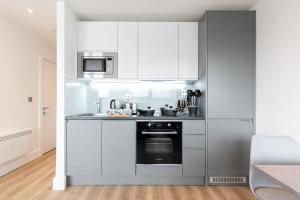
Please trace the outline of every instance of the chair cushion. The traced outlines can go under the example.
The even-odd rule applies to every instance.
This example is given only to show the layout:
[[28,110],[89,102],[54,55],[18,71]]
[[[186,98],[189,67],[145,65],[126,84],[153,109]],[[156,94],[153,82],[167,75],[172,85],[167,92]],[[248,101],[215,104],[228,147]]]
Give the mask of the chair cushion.
[[281,188],[267,188],[261,187],[256,189],[255,192],[261,199],[266,200],[300,200],[300,198],[295,195],[291,192]]

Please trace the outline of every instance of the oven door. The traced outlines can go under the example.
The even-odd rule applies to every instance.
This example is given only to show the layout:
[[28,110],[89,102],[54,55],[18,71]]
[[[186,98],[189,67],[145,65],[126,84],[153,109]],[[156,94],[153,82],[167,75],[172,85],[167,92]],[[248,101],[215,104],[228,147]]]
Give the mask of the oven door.
[[164,131],[154,130],[150,131],[149,130],[145,131],[141,131],[138,135],[137,142],[137,164],[182,164],[182,153],[181,134],[173,130],[169,131]]

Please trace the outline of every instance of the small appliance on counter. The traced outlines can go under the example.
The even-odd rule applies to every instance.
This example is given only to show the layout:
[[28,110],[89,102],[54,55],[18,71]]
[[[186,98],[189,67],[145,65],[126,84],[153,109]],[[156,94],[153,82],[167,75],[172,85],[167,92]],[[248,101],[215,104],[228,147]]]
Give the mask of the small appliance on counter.
[[117,110],[124,109],[124,104],[122,99],[112,99],[110,102],[110,109],[116,109]]

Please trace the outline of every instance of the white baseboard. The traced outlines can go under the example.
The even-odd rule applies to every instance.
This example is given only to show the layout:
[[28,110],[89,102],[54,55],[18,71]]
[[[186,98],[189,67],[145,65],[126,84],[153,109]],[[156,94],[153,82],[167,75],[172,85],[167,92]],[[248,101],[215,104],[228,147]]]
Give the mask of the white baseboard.
[[22,166],[39,157],[40,155],[40,153],[38,149],[35,150],[18,158],[12,160],[8,162],[4,163],[0,165],[0,177],[1,177],[18,168]]
[[66,188],[66,176],[55,176],[53,179],[53,190],[59,190],[57,191],[65,190]]

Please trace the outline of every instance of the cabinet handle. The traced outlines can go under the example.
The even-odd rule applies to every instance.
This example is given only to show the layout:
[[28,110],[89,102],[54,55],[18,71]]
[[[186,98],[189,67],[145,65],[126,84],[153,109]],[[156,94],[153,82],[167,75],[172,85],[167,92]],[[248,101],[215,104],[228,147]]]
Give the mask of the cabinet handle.
[[253,118],[248,118],[250,119],[240,119],[240,121],[249,122],[253,122]]
[[184,147],[184,149],[191,150],[205,150],[205,148],[189,147]]

